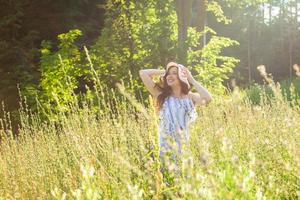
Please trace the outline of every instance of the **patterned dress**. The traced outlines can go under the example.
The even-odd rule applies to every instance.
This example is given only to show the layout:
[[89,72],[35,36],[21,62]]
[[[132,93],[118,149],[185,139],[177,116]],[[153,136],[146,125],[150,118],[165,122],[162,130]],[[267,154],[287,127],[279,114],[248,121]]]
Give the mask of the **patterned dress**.
[[188,141],[190,136],[189,131],[189,124],[194,121],[198,116],[193,101],[189,98],[179,98],[172,96],[168,96],[165,100],[160,110],[159,117],[160,122],[159,125],[159,137],[160,151],[160,155],[162,158],[165,153],[170,151],[174,153],[174,145],[179,155],[182,151],[182,144]]

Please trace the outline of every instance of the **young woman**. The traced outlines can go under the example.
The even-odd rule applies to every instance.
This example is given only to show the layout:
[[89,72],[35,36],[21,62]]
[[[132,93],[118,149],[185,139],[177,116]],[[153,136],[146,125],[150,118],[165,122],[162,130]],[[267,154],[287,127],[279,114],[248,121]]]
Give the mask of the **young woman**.
[[[208,103],[212,100],[211,94],[195,80],[188,69],[182,65],[174,62],[169,62],[166,67],[166,70],[152,69],[143,69],[138,72],[147,89],[156,100],[159,111],[159,117],[160,121],[159,128],[159,134],[160,156],[163,157],[166,152],[177,153],[182,153],[182,144],[189,141],[189,124],[198,117],[195,107],[197,105],[204,105]],[[158,84],[152,80],[153,76],[160,76],[160,83]],[[194,86],[197,91],[196,93],[190,91],[191,87],[190,84]],[[175,141],[175,150],[172,141]]]

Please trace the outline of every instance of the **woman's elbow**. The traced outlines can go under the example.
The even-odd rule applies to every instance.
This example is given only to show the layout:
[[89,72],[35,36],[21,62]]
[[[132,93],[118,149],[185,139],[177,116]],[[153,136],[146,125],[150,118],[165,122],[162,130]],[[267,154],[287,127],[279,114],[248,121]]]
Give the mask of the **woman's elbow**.
[[211,95],[209,95],[209,96],[205,98],[206,102],[207,105],[209,103],[212,102],[213,99]]
[[208,104],[213,100],[211,96],[203,96],[202,98],[197,101],[196,100],[196,105],[207,105]]

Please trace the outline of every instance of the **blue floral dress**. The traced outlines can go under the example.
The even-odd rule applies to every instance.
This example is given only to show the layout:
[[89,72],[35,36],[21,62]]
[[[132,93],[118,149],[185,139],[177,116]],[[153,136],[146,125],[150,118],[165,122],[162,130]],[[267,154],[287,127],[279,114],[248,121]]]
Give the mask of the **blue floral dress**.
[[178,153],[182,153],[182,144],[188,141],[190,136],[189,131],[189,124],[194,121],[198,116],[194,105],[192,99],[188,98],[180,98],[169,96],[165,100],[159,113],[159,136],[160,154],[161,158],[166,152],[170,151],[174,151],[174,145],[176,148]]

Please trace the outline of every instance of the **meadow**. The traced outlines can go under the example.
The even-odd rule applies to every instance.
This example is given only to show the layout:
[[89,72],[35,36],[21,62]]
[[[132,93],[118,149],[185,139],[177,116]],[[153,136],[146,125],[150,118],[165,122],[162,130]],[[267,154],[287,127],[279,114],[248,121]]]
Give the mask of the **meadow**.
[[148,106],[138,102],[125,92],[122,98],[113,100],[117,103],[115,110],[111,108],[109,102],[113,99],[105,98],[105,91],[99,91],[98,101],[103,105],[102,110],[96,110],[93,102],[87,100],[80,103],[71,105],[68,113],[58,113],[55,120],[45,121],[25,107],[20,112],[22,123],[19,134],[16,138],[9,129],[9,112],[1,119],[0,170],[0,199],[300,199],[300,108],[285,101],[279,93],[275,93],[275,97],[269,100],[266,95],[262,95],[260,104],[253,105],[243,90],[237,89],[225,96],[214,96],[214,100],[206,106],[197,107],[198,119],[191,126],[191,132],[190,143],[185,146],[179,164],[175,165],[171,160],[163,166],[159,158],[158,135],[157,129],[158,118],[155,114],[152,97],[145,100]]

